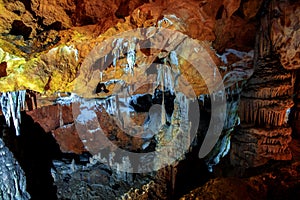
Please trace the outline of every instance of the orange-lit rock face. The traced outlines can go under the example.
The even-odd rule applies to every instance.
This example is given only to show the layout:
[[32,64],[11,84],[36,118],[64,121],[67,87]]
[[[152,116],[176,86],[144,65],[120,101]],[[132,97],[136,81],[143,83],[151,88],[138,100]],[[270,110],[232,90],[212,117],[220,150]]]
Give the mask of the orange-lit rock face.
[[[193,99],[200,95],[216,92],[222,87],[222,77],[218,77],[219,71],[223,78],[225,87],[230,91],[239,91],[239,87],[250,77],[253,71],[253,52],[247,53],[254,48],[255,24],[255,17],[249,15],[250,9],[256,10],[259,4],[250,8],[239,0],[233,1],[224,0],[212,1],[181,1],[175,0],[142,2],[144,1],[84,1],[57,1],[34,1],[23,6],[32,16],[33,25],[23,21],[22,16],[17,17],[11,9],[3,13],[13,20],[17,20],[14,26],[6,27],[3,32],[10,33],[15,36],[4,37],[3,54],[0,61],[7,63],[7,75],[0,78],[0,91],[6,91],[28,89],[48,95],[58,92],[74,92],[84,98],[106,98],[113,95],[119,94],[122,87],[134,88],[128,96],[135,94],[153,94],[154,88],[162,88],[172,82],[174,89]],[[61,128],[55,127],[47,130],[54,130],[54,134],[64,151],[71,149],[75,152],[81,152],[81,143],[74,142],[79,138],[67,139],[71,136],[77,137],[72,126]],[[121,138],[120,146],[126,146],[126,142],[132,144],[134,151],[141,147],[142,141],[138,140],[133,140],[120,131],[113,130],[114,123],[107,123],[107,132],[115,131],[117,136]],[[107,92],[95,93],[95,89],[99,82],[111,83],[106,85]],[[128,37],[122,37],[119,43],[113,37],[129,30],[133,30]],[[132,45],[135,59],[128,59],[129,49]],[[27,30],[26,35],[19,36],[23,31],[18,27],[23,23],[22,29]],[[222,100],[231,95],[221,91]],[[41,123],[55,125],[60,121],[51,122],[41,121]],[[147,42],[150,46],[149,50],[142,48]],[[136,28],[148,28],[146,33]],[[160,34],[164,29],[174,31]],[[180,33],[184,35],[184,39],[174,33]],[[7,59],[15,55],[19,57],[15,59]],[[220,58],[216,51],[220,54],[227,52]],[[155,30],[158,36],[152,37]],[[10,7],[14,7],[16,3],[12,2]],[[118,81],[126,83],[119,86]],[[230,128],[236,122],[230,122]],[[9,18],[3,18],[5,23]],[[233,104],[235,110],[238,104]],[[63,141],[69,141],[69,146]],[[66,129],[71,132],[68,136]],[[200,45],[195,47],[194,42]],[[99,47],[102,42],[107,42]],[[119,51],[124,47],[124,52]]]
[[[0,62],[2,70],[0,80],[0,91],[6,91],[28,89],[48,95],[58,92],[74,92],[84,98],[105,98],[120,93],[123,86],[135,89],[128,95],[148,93],[152,94],[155,88],[163,88],[164,81],[154,84],[158,79],[158,73],[153,73],[153,69],[165,75],[160,80],[167,79],[170,74],[176,79],[175,90],[183,93],[190,98],[209,93],[208,88],[215,91],[219,86],[215,80],[215,75],[219,71],[225,87],[228,91],[227,97],[233,95],[234,91],[240,92],[240,88],[253,73],[253,52],[259,16],[258,12],[263,0],[247,1],[234,0],[184,1],[175,0],[161,1],[125,0],[105,1],[70,1],[54,0],[52,1],[31,1],[31,4],[25,4],[20,1],[0,1],[8,4],[1,4],[0,32],[12,34],[1,36]],[[266,122],[271,118],[270,125],[282,126],[285,113],[281,108],[274,111],[261,108],[257,115],[255,110],[249,114],[249,105],[261,105],[266,108],[274,103],[266,100],[252,100],[248,102],[242,102],[241,107],[243,111],[241,119],[251,123],[252,118]],[[273,89],[264,88],[257,92],[255,88],[255,98],[265,98],[264,93],[271,94],[272,98],[281,93],[288,94],[291,88],[287,85]],[[172,33],[166,33],[161,37],[152,38],[153,32],[160,33],[159,28],[163,28],[181,33],[192,40],[185,40]],[[95,89],[99,82],[105,82],[107,91],[95,95]],[[62,141],[68,137],[63,128],[54,132],[58,139]],[[124,141],[136,143],[136,147],[140,146],[140,141],[133,141],[117,131],[117,135]],[[123,37],[118,42],[114,36],[132,30],[128,37]],[[190,41],[195,41],[200,44],[197,54],[191,51],[194,47]],[[70,141],[74,147],[64,147],[64,149],[81,148],[80,144]],[[285,110],[293,104],[287,100],[283,106]],[[131,47],[135,58],[130,60],[128,56]],[[114,124],[107,123],[107,131],[111,132]],[[261,119],[265,112],[270,112],[270,118]],[[159,48],[142,49],[145,44]],[[237,102],[233,107],[232,115],[236,115]],[[178,63],[172,63],[171,56],[178,58]],[[210,68],[215,65],[219,68],[215,72]],[[136,29],[139,28],[150,28],[145,32]],[[68,130],[73,133],[74,127],[70,126]],[[277,30],[274,21],[272,30]],[[200,71],[196,70],[194,66],[200,66]],[[282,102],[274,101],[280,107]],[[185,49],[181,49],[179,45],[185,45]],[[126,83],[120,86],[117,81]],[[105,45],[99,47],[103,41]],[[289,15],[294,16],[291,11]]]
[[285,2],[275,1],[277,3],[274,3],[270,10],[271,10],[272,25],[271,26],[271,40],[274,47],[275,52],[277,52],[280,56],[280,60],[283,66],[287,69],[300,69],[300,47],[299,43],[300,39],[300,29],[299,25],[300,17],[300,2],[296,1],[288,3]]
[[69,153],[75,153],[80,154],[86,151],[79,137],[75,127],[72,113],[72,109],[70,106],[50,105],[51,106],[46,106],[27,112],[28,115],[37,123],[41,126],[46,133],[51,133],[59,145],[62,152]]
[[[58,91],[73,91],[72,84],[81,64],[93,48],[106,39],[119,33],[136,28],[153,26],[166,28],[179,31],[200,41],[210,41],[218,51],[222,51],[226,48],[233,48],[245,51],[253,49],[254,30],[253,16],[249,15],[250,10],[256,13],[259,1],[253,7],[243,3],[239,0],[233,1],[220,0],[216,1],[155,1],[146,4],[143,0],[129,1],[116,1],[110,2],[104,1],[72,1],[55,0],[51,1],[32,1],[28,3],[23,3],[19,1],[3,1],[2,9],[0,21],[3,26],[1,32],[16,35],[22,35],[25,40],[29,39],[26,45],[22,38],[16,44],[15,39],[10,38],[6,40],[13,46],[3,48],[12,55],[16,54],[26,58],[26,63],[21,65],[26,69],[21,74],[15,77],[17,71],[9,70],[8,77],[4,77],[0,83],[0,91],[17,90],[21,87],[48,94]],[[198,75],[189,80],[198,86],[196,94],[206,93],[204,80]],[[188,77],[195,74],[188,64],[182,60],[180,68]],[[210,49],[211,43],[205,47],[217,65],[221,65],[214,52]],[[77,61],[73,52],[65,52],[64,46],[72,49],[78,53]],[[104,73],[108,77],[112,77],[112,73],[109,69]],[[34,81],[29,85],[27,72]],[[237,12],[244,12],[245,17],[239,17]],[[60,57],[65,57],[69,53],[67,63]],[[246,28],[237,28],[241,26],[248,26]],[[20,79],[24,73],[24,81]],[[12,47],[17,48],[12,51]]]

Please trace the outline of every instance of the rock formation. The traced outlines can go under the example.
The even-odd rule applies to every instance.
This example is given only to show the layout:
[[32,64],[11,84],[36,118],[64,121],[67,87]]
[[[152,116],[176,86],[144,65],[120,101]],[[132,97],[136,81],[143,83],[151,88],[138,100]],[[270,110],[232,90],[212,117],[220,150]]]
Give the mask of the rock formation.
[[288,147],[291,140],[292,129],[287,124],[290,111],[293,105],[292,92],[293,94],[293,81],[292,74],[284,69],[281,65],[279,61],[271,61],[261,60],[255,72],[248,82],[242,94],[242,96],[239,110],[241,123],[241,127],[237,130],[237,134],[234,134],[232,148],[232,155],[231,159],[233,164],[244,165],[242,166],[251,167],[258,166],[264,164],[270,159],[281,160],[290,160],[292,155]]
[[[248,178],[238,179],[233,177],[225,178],[219,178],[211,180],[201,187],[195,189],[188,194],[181,197],[180,200],[207,199],[233,199],[231,200],[246,199],[252,200],[257,199],[293,199],[300,194],[296,184],[299,184],[299,162],[297,162],[288,167],[280,167],[276,169],[267,169],[270,171]],[[290,179],[285,181],[284,177],[290,177]]]
[[0,198],[3,199],[12,200],[16,199],[25,200],[30,199],[30,195],[27,193],[26,188],[26,178],[24,173],[19,164],[15,159],[13,155],[5,145],[1,138],[0,140],[0,177],[1,175],[0,184]]
[[[51,172],[59,199],[101,198],[146,199],[168,199],[178,197],[195,187],[189,182],[182,191],[176,178],[181,177],[199,163],[205,163],[210,172],[230,151],[230,166],[248,168],[261,166],[272,160],[292,160],[292,153],[289,147],[292,138],[292,130],[299,135],[299,80],[300,30],[299,25],[300,5],[297,1],[263,0],[193,0],[189,1],[169,0],[52,0],[46,1],[30,0],[0,0],[0,74],[1,112],[12,132],[14,126],[16,135],[22,135],[21,129],[27,130],[22,122],[22,117],[36,124],[44,137],[53,136],[59,147],[61,157],[54,159]],[[237,188],[251,187],[250,192],[258,192],[250,181],[216,179],[204,185],[207,191],[211,189],[209,185],[232,184]],[[7,144],[16,155],[22,155],[17,139],[6,139]],[[146,153],[142,157],[119,156],[123,149],[131,155]],[[22,176],[20,181],[23,199],[28,198]],[[20,195],[8,192],[3,195]],[[150,169],[159,170],[153,174]],[[147,173],[137,175],[132,172]],[[9,128],[2,126],[4,131]],[[152,152],[159,152],[159,156]]]
[[[262,165],[271,159],[280,160],[292,160],[292,155],[288,145],[291,141],[292,129],[288,126],[289,115],[294,104],[293,97],[295,79],[295,75],[293,71],[287,71],[293,69],[283,60],[290,59],[297,59],[293,53],[289,53],[290,51],[297,52],[299,49],[299,45],[293,45],[288,47],[288,51],[282,50],[296,37],[283,33],[283,30],[291,30],[290,25],[294,18],[297,22],[297,18],[290,17],[290,10],[297,10],[297,6],[293,3],[282,4],[274,0],[265,8],[265,12],[261,19],[260,31],[257,38],[257,53],[255,71],[243,91],[240,108],[241,127],[234,136],[231,154],[231,162],[236,165],[241,165],[247,167],[253,167]],[[297,29],[293,30],[291,34],[297,36]],[[289,21],[286,25],[284,19]],[[279,54],[280,60],[275,55]]]

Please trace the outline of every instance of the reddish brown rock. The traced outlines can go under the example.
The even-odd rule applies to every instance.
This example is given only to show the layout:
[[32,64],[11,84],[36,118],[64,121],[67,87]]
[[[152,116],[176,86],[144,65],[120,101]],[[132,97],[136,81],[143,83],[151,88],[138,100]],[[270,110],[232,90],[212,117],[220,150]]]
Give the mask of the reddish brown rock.
[[[114,14],[118,8],[118,4],[119,2],[117,0],[117,4],[114,2],[102,0],[98,1],[81,0],[77,2],[76,7],[76,11],[73,15],[73,21],[74,19],[76,25],[87,25],[92,24],[103,23],[105,20],[110,21],[115,18]],[[111,26],[114,24],[110,24]]]
[[231,163],[236,166],[250,167],[254,167],[262,165],[266,163],[270,160],[292,160],[292,155],[289,146],[291,139],[292,130],[287,124],[289,116],[290,110],[294,105],[292,97],[294,81],[292,74],[283,68],[279,61],[263,59],[260,59],[258,63],[253,75],[249,80],[243,91],[239,110],[239,114],[241,122],[241,126],[232,137],[231,159]]
[[0,77],[4,77],[7,76],[6,67],[7,69],[7,63],[6,62],[2,62],[1,64],[0,62]]
[[295,105],[291,111],[291,114],[290,119],[291,125],[293,129],[296,139],[300,138],[300,89],[299,91],[300,85],[300,74],[299,70],[293,75],[296,77],[295,84],[294,97]]
[[82,153],[87,151],[84,146],[76,130],[76,128],[75,124],[69,124],[60,127],[52,131],[52,133],[55,139],[59,145],[61,151],[65,153],[71,153],[82,154]]
[[255,17],[258,13],[261,6],[263,2],[263,0],[252,0],[250,1],[244,1],[242,4],[242,9],[243,13],[245,16],[245,17],[249,19]]
[[[221,52],[223,52],[226,48],[230,48],[237,49],[244,51],[249,51],[254,48],[255,39],[256,27],[255,23],[252,23],[247,20],[242,18],[238,16],[233,16],[230,18],[222,18],[216,21],[216,24],[214,28],[214,31],[216,35],[216,39],[215,39],[213,44],[216,49]],[[245,28],[240,28],[243,27]]]
[[44,26],[53,27],[53,29],[59,30],[72,27],[72,22],[70,18],[67,13],[71,13],[75,11],[76,6],[75,1],[71,0],[60,0],[42,1],[32,0],[30,4],[31,8],[34,13],[42,19],[42,22]]
[[250,186],[246,181],[235,178],[219,178],[208,181],[204,186],[203,186],[193,190],[188,194],[184,195],[180,200],[204,200],[208,199],[215,200],[219,199],[230,200],[236,200],[245,199],[249,200],[253,199],[260,199],[257,191]]
[[43,128],[45,132],[50,132],[64,125],[72,123],[74,121],[71,107],[67,106],[55,105],[49,105],[51,106],[47,106],[37,109],[27,112],[27,114],[31,116],[33,120],[37,123]]
[[269,172],[262,173],[261,175],[257,175],[246,178],[241,178],[239,179],[230,177],[224,178],[219,178],[213,179],[209,181],[204,185],[193,190],[188,194],[184,195],[180,200],[202,200],[210,199],[214,200],[221,199],[235,200],[244,199],[250,200],[269,199],[294,199],[299,196],[299,183],[300,173],[299,169],[300,163],[297,162],[289,166],[282,167],[278,167],[267,169]]
[[283,17],[281,14],[295,10],[295,4],[284,2],[274,1],[269,4],[264,4],[261,15],[261,23],[257,37],[255,50],[256,54],[255,69],[253,76],[249,80],[243,91],[240,106],[240,111],[241,127],[232,138],[231,164],[247,167],[253,167],[262,165],[266,163],[270,160],[292,160],[292,155],[289,146],[291,139],[292,130],[287,123],[289,119],[290,111],[294,104],[293,99],[294,85],[295,79],[292,73],[285,69],[292,69],[282,62],[283,57],[290,54],[283,50],[280,60],[273,55],[274,49],[279,53],[279,49],[289,48],[294,52],[296,46],[288,46],[284,45],[288,40],[291,41],[297,37],[296,31],[291,34],[296,36],[287,35],[283,36],[283,29],[289,30],[281,27],[286,27],[285,21],[279,25],[280,20],[286,20],[287,13]]
[[231,163],[235,166],[251,167],[255,167],[260,166],[267,163],[270,159],[277,160],[291,160],[292,156],[291,152],[289,148],[289,144],[292,140],[291,136],[292,130],[291,128],[275,128],[271,129],[261,128],[248,128],[242,126],[232,138],[231,155]]

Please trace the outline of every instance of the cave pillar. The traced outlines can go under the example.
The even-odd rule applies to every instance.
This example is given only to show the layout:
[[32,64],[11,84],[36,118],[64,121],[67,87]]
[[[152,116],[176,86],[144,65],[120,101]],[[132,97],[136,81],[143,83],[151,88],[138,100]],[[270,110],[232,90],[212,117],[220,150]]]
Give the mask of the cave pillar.
[[[284,6],[280,2],[275,0],[269,1],[262,7],[261,14],[261,21],[256,38],[255,57],[255,71],[242,91],[239,113],[241,124],[232,138],[231,163],[236,166],[249,167],[256,167],[265,164],[270,160],[292,160],[292,154],[289,148],[289,144],[292,139],[292,130],[288,123],[290,111],[294,104],[293,97],[295,78],[293,69],[282,60],[288,56],[284,51],[279,50],[283,46],[278,43],[286,44],[290,36],[292,42],[294,36],[298,34],[286,35],[281,30],[288,28],[283,22],[289,14],[288,10],[295,5],[287,2]],[[283,16],[282,20],[279,16]]]

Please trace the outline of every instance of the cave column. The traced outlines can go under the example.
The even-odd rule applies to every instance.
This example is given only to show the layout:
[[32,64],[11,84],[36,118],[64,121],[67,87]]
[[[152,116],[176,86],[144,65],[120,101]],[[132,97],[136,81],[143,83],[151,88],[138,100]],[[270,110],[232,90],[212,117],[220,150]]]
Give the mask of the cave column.
[[255,71],[244,88],[241,97],[239,113],[241,124],[232,138],[232,147],[230,157],[232,165],[237,166],[241,166],[245,168],[261,166],[271,160],[292,160],[292,155],[288,145],[292,139],[292,130],[288,123],[289,114],[293,104],[294,79],[293,72],[284,68],[280,62],[280,58],[274,51],[271,39],[271,29],[273,17],[274,1],[265,6],[266,10],[262,10],[261,23],[257,36],[255,61]]

